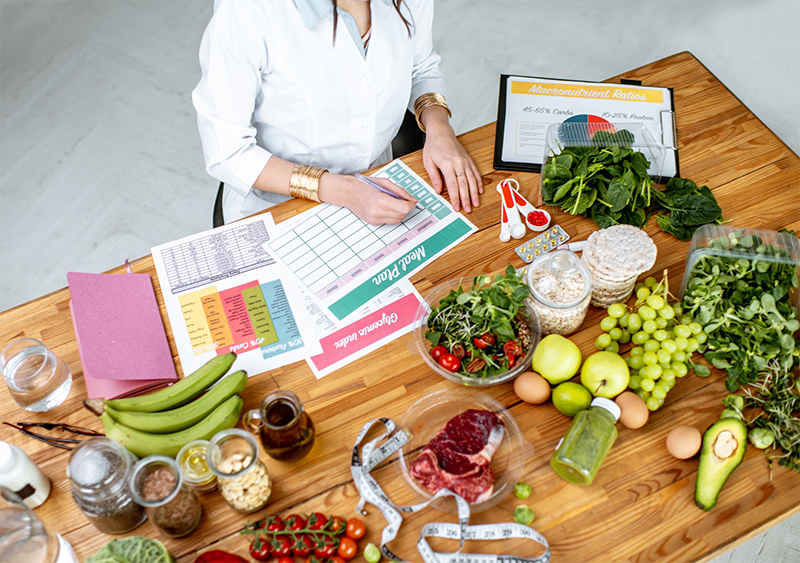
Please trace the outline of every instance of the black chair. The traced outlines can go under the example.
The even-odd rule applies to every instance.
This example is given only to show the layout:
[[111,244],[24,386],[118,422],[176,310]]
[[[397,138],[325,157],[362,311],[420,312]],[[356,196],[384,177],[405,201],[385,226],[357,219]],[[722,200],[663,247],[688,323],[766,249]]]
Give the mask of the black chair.
[[[425,134],[418,128],[414,114],[407,110],[398,133],[392,142],[392,150],[394,158],[398,158],[424,148]],[[220,182],[213,211],[213,227],[216,228],[225,224],[223,209],[224,183]]]

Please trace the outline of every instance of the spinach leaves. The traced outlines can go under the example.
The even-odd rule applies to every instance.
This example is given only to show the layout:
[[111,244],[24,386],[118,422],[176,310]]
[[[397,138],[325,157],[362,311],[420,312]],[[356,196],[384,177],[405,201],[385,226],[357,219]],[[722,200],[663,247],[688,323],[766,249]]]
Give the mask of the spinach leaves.
[[[714,366],[727,372],[726,388],[731,392],[756,380],[759,373],[764,371],[770,362],[777,362],[782,369],[791,370],[794,365],[800,365],[800,341],[793,336],[800,327],[797,308],[792,305],[791,292],[798,287],[797,265],[785,249],[764,242],[760,237],[741,231],[717,238],[710,243],[708,253],[702,253],[693,265],[683,298],[683,310],[702,326],[708,335],[704,350],[706,360]],[[758,259],[763,256],[772,260]]]
[[650,163],[644,154],[633,149],[634,136],[626,129],[613,133],[598,130],[592,137],[591,144],[596,146],[565,146],[559,154],[548,159],[543,169],[542,196],[545,204],[558,206],[567,213],[591,217],[601,229],[617,224],[628,224],[643,228],[653,213],[661,229],[681,240],[689,240],[698,226],[722,222],[722,212],[710,189],[705,186],[699,187],[690,179],[671,178],[663,190],[657,190],[648,174]]

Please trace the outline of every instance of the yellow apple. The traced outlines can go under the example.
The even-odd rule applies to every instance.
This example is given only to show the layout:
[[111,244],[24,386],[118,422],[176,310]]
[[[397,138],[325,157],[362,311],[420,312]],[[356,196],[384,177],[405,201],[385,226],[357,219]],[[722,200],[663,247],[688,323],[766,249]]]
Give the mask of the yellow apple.
[[583,364],[580,379],[582,384],[596,397],[612,398],[623,392],[628,386],[630,375],[628,365],[619,355],[608,351],[600,351],[589,356]]
[[535,349],[532,360],[532,369],[540,374],[552,385],[556,385],[573,377],[579,370],[582,358],[581,353],[577,345],[570,340],[560,335],[552,334],[543,338]]

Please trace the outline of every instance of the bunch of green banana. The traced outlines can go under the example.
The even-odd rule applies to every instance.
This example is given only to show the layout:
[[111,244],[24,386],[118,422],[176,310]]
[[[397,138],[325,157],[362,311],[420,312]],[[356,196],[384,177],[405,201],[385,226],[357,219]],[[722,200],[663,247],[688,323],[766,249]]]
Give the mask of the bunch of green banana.
[[246,385],[248,375],[243,371],[237,371],[224,377],[237,357],[231,352],[213,358],[196,371],[171,386],[146,395],[113,400],[91,399],[84,401],[86,408],[101,418],[107,437],[115,440],[139,457],[158,454],[174,457],[185,444],[195,440],[207,440],[221,430],[236,426],[244,403],[239,395]]

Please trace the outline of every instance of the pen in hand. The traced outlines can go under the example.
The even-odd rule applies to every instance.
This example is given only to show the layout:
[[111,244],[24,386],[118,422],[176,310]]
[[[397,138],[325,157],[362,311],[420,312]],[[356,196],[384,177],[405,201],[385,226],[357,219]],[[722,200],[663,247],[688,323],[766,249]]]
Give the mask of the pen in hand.
[[[409,201],[397,194],[387,189],[376,182],[365,176],[359,173],[355,173],[355,177],[362,182],[390,196],[404,201]],[[414,205],[417,209],[424,210],[418,203]]]

